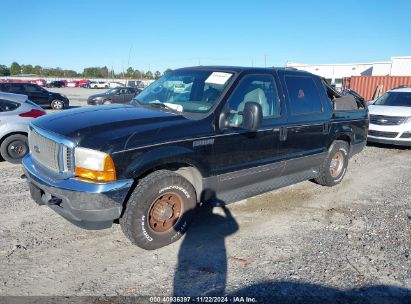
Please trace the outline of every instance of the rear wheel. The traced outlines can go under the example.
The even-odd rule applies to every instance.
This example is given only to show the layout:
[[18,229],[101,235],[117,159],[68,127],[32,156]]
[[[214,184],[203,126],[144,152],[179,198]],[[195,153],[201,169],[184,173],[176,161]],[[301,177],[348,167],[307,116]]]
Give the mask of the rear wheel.
[[132,243],[144,249],[153,250],[167,245],[178,240],[186,231],[191,221],[194,210],[196,206],[196,196],[194,188],[184,177],[171,171],[165,170],[159,170],[149,175],[140,181],[131,196],[128,202],[123,216],[120,220],[121,227],[126,236],[130,239]]
[[349,144],[344,141],[335,141],[332,145],[327,156],[324,161],[320,169],[320,173],[319,177],[315,179],[316,183],[326,186],[333,186],[341,182],[347,170],[349,155],[348,153],[349,149]]
[[0,149],[1,157],[8,162],[16,164],[21,163],[22,158],[29,152],[28,141],[27,136],[22,134],[15,134],[6,138],[1,144]]

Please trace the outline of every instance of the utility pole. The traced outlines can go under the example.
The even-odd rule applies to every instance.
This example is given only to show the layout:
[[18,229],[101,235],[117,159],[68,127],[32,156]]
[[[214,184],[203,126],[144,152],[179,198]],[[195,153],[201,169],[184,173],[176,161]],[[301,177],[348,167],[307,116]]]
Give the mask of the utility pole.
[[265,53],[264,56],[264,66],[266,69],[267,65],[267,58],[269,55]]

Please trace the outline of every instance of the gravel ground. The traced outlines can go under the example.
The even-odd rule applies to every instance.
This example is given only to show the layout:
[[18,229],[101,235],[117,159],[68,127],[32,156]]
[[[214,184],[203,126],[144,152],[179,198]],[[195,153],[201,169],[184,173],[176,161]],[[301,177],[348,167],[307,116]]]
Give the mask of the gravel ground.
[[[89,231],[75,227],[46,207],[39,207],[30,198],[27,185],[20,179],[21,167],[0,161],[0,296],[104,296],[239,295],[255,297],[260,301],[270,302],[274,299],[295,303],[300,301],[318,303],[321,299],[354,301],[358,299],[391,303],[404,303],[411,300],[411,170],[411,150],[384,146],[367,146],[363,152],[350,160],[349,171],[341,184],[332,188],[322,187],[309,181],[229,205],[226,212],[220,208],[200,208],[193,225],[184,238],[178,242],[155,251],[145,251],[130,244],[116,224],[109,230]],[[83,105],[84,98],[98,90],[74,89],[59,89],[66,91],[71,90],[74,105]]]

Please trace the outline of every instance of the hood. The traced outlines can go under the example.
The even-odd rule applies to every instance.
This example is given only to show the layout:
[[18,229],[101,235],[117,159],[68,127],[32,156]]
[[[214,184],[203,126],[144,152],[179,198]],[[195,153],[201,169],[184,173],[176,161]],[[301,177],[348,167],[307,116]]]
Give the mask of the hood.
[[95,94],[88,97],[88,101],[89,100],[100,97],[106,97],[111,96],[111,94],[99,93],[100,94]]
[[119,149],[123,148],[130,137],[138,133],[158,131],[162,128],[168,128],[174,125],[188,120],[181,115],[145,108],[141,108],[130,105],[122,105],[116,104],[108,106],[86,107],[62,111],[58,113],[45,115],[35,120],[33,124],[38,127],[74,141],[78,145],[94,149],[109,150],[114,150],[113,142],[115,142]]
[[369,105],[369,113],[372,115],[378,115],[393,116],[406,117],[410,117],[411,115],[411,107],[390,106],[374,105]]

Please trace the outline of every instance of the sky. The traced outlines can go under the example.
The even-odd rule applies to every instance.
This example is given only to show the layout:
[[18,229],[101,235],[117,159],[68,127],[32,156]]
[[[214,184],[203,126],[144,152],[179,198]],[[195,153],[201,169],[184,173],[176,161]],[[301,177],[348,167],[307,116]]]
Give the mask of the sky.
[[140,70],[163,71],[168,68],[202,65],[283,66],[289,61],[301,63],[354,63],[380,61],[388,61],[392,56],[411,56],[411,1],[394,0],[390,1],[375,0],[313,1],[235,0],[149,0],[145,1],[121,0],[112,1],[98,0],[25,0],[1,1],[2,16],[0,20],[0,64],[10,65],[14,60],[21,64],[40,65],[44,67],[58,67],[82,72],[85,67],[105,66],[120,73],[129,66]]

